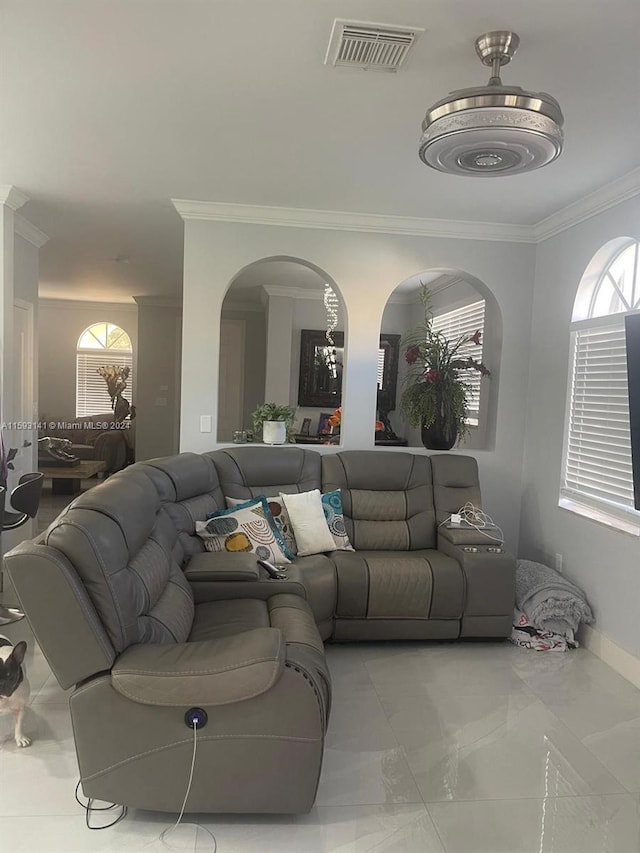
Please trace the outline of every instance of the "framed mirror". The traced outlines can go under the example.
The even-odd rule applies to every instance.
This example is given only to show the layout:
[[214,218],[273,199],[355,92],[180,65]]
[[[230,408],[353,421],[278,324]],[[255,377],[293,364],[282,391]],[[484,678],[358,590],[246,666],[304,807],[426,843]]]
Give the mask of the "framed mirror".
[[[329,347],[324,330],[303,330],[301,334],[300,365],[298,399],[298,406],[315,407],[331,407],[336,408],[341,405],[341,391],[344,354],[344,333],[335,331],[332,335],[335,343],[335,347]],[[392,404],[391,409],[395,409],[400,334],[381,334],[378,356],[378,388]]]

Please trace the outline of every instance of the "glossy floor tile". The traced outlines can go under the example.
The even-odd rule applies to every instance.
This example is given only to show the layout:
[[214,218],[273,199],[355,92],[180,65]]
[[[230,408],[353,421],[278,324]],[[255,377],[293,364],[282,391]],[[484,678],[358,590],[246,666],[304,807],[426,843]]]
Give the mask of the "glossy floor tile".
[[[328,644],[326,651],[334,687],[334,699],[316,805],[307,816],[186,816],[216,834],[218,853],[596,853],[640,853],[640,692],[584,649],[560,655],[530,652],[505,643],[405,643]],[[0,630],[14,641],[28,641],[26,664],[31,687],[30,704],[25,717],[25,733],[34,739],[31,747],[18,750],[12,738],[12,718],[0,715],[0,851],[10,853],[65,853],[182,850],[203,853],[213,850],[212,838],[196,826],[179,827],[162,845],[159,834],[173,824],[176,816],[132,810],[119,825],[99,832],[86,829],[84,811],[73,799],[78,773],[66,692],[59,687],[25,620]],[[10,582],[6,586],[4,600],[13,604]]]
[[[457,853],[461,851],[497,853],[565,853],[597,851],[637,853],[640,824],[636,787],[640,725],[640,693],[583,649],[565,656],[539,655],[504,644],[394,644],[328,645],[327,654],[335,685],[335,703],[326,741],[325,759],[315,808],[307,816],[195,816],[200,823],[215,833],[219,853],[294,853]],[[0,716],[0,837],[7,850],[26,852],[167,850],[157,838],[176,816],[133,811],[118,826],[91,833],[73,796],[78,774],[68,708],[68,692],[60,689],[33,639],[26,621],[5,628],[12,640],[28,640],[27,664],[33,690],[24,728],[33,739],[32,747],[20,751],[11,740],[11,718]],[[212,851],[211,838],[193,826],[184,826],[168,837],[169,850]]]
[[109,829],[91,831],[86,828],[84,814],[78,806],[78,813],[71,816],[59,816],[43,818],[27,818],[21,817],[3,818],[0,823],[2,838],[0,849],[9,853],[144,853],[167,853],[171,851],[196,851],[196,828],[187,828],[174,837],[169,836],[166,843],[172,846],[165,846],[159,838],[160,833],[168,826],[165,816],[157,817],[150,813],[136,813],[128,815],[123,822]]
[[428,807],[440,837],[447,853],[636,853],[640,848],[640,817],[637,800],[628,795],[593,797],[569,797],[508,801],[435,804]]
[[[230,850],[234,853],[323,853],[446,853],[424,804],[383,806],[329,807],[316,806],[310,814],[284,821],[278,818],[237,818],[216,820],[213,816],[198,816],[202,825],[215,833],[219,853]],[[201,853],[211,850],[211,839],[200,829],[196,850]]]
[[407,803],[421,803],[422,799],[403,750],[397,745],[390,729],[379,734],[376,730],[367,731],[365,727],[359,735],[347,734],[341,738],[333,736],[327,741],[316,802],[320,805],[359,805]]

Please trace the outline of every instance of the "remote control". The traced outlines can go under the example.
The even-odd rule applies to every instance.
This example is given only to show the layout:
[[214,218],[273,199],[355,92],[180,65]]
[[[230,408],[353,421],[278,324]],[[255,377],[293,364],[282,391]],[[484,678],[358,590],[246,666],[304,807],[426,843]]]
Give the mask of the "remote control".
[[278,579],[283,579],[287,578],[286,572],[278,568],[271,563],[266,560],[260,559],[257,560],[257,564],[265,569],[271,578]]

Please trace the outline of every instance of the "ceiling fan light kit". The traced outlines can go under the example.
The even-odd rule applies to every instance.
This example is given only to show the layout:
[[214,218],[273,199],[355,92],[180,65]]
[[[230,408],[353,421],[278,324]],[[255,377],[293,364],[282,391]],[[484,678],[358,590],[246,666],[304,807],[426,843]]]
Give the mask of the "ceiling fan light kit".
[[422,125],[423,132],[419,147],[419,158],[427,165],[440,171],[456,175],[485,177],[512,175],[530,171],[550,163],[561,154],[563,146],[563,115],[558,103],[549,93],[525,91],[521,87],[502,85],[499,69],[510,62],[519,44],[519,37],[511,31],[494,31],[480,36],[475,43],[476,51],[483,64],[492,67],[491,78],[486,86],[457,90],[437,102],[428,110]]

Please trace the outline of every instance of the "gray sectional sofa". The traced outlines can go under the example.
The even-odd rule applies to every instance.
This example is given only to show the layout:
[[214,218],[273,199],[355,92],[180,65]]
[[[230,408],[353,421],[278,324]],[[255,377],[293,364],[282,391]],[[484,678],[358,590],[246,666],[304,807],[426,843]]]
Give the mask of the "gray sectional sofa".
[[[515,559],[474,530],[449,530],[444,520],[467,501],[481,505],[477,466],[474,458],[453,454],[424,455],[404,452],[350,451],[324,455],[298,447],[244,446],[199,455],[191,453],[135,464],[76,498],[37,540],[23,543],[7,554],[4,561],[35,635],[62,688],[75,687],[70,703],[82,787],[86,796],[153,810],[179,811],[185,791],[193,740],[184,713],[194,707],[206,710],[209,722],[199,731],[197,761],[187,812],[307,812],[314,803],[331,703],[330,678],[324,655],[324,641],[506,637],[510,632],[514,598]],[[347,531],[355,550],[300,557],[287,566],[287,579],[271,579],[250,553],[206,553],[194,523],[226,505],[225,499],[308,491],[341,489]]]

